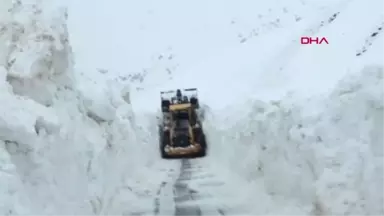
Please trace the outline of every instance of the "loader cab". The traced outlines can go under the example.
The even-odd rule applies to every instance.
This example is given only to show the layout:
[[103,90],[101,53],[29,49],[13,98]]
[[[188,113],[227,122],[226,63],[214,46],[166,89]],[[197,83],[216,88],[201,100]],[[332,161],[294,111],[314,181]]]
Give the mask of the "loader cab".
[[170,109],[169,109],[172,123],[173,122],[179,121],[183,121],[182,125],[193,126],[197,123],[197,115],[195,111],[195,109],[192,104],[188,103],[183,103],[185,104],[174,104],[170,105]]
[[190,127],[189,120],[187,119],[175,119],[174,124],[174,129],[173,129],[175,137],[176,136],[185,135],[189,136],[189,131]]
[[181,97],[173,97],[171,101],[172,104],[178,104],[189,103],[188,98],[187,96],[181,96],[183,97],[179,96]]
[[[183,139],[189,140],[190,136],[190,112],[191,108],[190,104],[171,104],[169,108],[170,114],[171,128],[171,132],[170,136],[174,139],[181,139],[180,137],[184,137]],[[181,143],[178,141],[174,140],[173,144],[174,143]]]
[[185,120],[189,120],[189,116],[190,114],[189,110],[179,110],[181,111],[177,111],[173,113],[174,119]]
[[189,103],[186,103],[182,104],[174,104],[170,105],[169,109],[173,119],[180,119],[189,120],[191,115],[192,115],[193,110],[191,104]]

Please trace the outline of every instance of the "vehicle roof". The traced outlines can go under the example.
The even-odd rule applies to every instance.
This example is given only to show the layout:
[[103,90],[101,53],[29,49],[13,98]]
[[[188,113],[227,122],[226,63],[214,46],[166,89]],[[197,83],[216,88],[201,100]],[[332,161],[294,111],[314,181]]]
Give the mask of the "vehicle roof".
[[190,108],[191,106],[191,104],[189,103],[185,103],[181,104],[171,104],[169,108],[171,112],[172,111],[185,110]]

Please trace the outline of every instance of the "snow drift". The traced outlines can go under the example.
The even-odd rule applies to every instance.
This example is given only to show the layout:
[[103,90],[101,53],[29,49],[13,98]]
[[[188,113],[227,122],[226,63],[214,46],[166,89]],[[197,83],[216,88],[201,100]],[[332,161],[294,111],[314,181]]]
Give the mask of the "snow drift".
[[[137,200],[143,189],[132,190],[139,181],[144,188],[152,184],[145,174],[149,172],[157,155],[145,142],[154,142],[148,139],[146,129],[141,129],[132,123],[132,115],[129,99],[129,87],[115,81],[106,76],[96,76],[97,71],[73,72],[74,63],[66,25],[67,13],[65,7],[57,1],[14,1],[1,1],[0,34],[0,102],[0,180],[1,184],[0,207],[0,214],[100,214],[129,212],[133,205],[141,205]],[[124,207],[119,206],[118,210],[111,204],[118,194],[124,195]],[[141,166],[133,165],[140,156]],[[135,148],[136,144],[140,144],[140,148]]]
[[[383,191],[383,151],[382,147],[383,139],[382,135],[383,127],[383,83],[382,78],[383,68],[379,66],[365,67],[358,75],[345,77],[328,97],[317,97],[299,102],[292,96],[288,96],[281,100],[270,102],[256,101],[237,105],[249,108],[241,119],[232,119],[236,114],[226,111],[210,115],[208,136],[211,144],[210,155],[216,158],[211,163],[220,163],[249,181],[254,185],[263,185],[267,193],[287,199],[296,198],[301,205],[313,205],[312,211],[322,214],[377,214],[382,211],[383,195],[379,191]],[[232,112],[238,113],[236,109]],[[216,125],[226,125],[221,127]],[[217,117],[221,115],[226,117]]]

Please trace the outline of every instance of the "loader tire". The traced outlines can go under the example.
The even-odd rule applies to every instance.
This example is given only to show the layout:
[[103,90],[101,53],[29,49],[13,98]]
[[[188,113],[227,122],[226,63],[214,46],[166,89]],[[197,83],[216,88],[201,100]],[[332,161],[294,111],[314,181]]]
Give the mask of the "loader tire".
[[204,157],[206,156],[207,148],[207,144],[205,135],[202,130],[201,128],[195,128],[193,131],[195,138],[196,136],[196,141],[201,145],[202,149],[197,155],[199,157]]
[[191,97],[190,99],[190,103],[191,103],[193,107],[194,105],[194,108],[199,108],[199,102],[197,98],[195,97]]
[[162,127],[160,125],[159,128],[159,146],[160,154],[163,159],[168,159],[169,157],[169,156],[165,151],[165,147],[169,142],[170,132],[168,131],[164,131]]
[[169,108],[171,103],[169,100],[162,100],[161,105],[162,112],[169,112]]

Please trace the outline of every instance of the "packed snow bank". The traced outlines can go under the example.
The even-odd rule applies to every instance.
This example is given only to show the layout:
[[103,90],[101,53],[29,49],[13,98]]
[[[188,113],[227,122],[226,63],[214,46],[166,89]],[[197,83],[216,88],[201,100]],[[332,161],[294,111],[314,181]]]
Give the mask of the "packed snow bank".
[[[153,133],[155,129],[144,129],[134,123],[134,118],[142,118],[133,116],[129,99],[129,88],[107,76],[95,76],[96,70],[73,73],[73,56],[69,42],[66,21],[66,9],[56,1],[15,1],[2,1],[0,24],[0,99],[1,103],[0,110],[0,183],[8,187],[2,187],[0,195],[0,214],[104,214],[124,212],[128,214],[136,208],[152,205],[152,200],[142,198],[143,194],[155,193],[157,186],[153,179],[147,176],[160,164],[154,162],[159,156],[148,143],[156,142],[147,137],[147,133]],[[116,197],[123,194],[125,205],[116,205]],[[140,188],[133,190],[137,186],[140,182]],[[140,120],[145,125],[146,119]],[[139,207],[134,204],[141,203]]]
[[210,154],[212,158],[212,163],[218,162],[256,185],[264,185],[267,193],[288,199],[295,198],[301,203],[313,207],[313,211],[320,212],[324,214],[379,214],[383,213],[383,177],[383,139],[382,135],[383,127],[383,66],[368,66],[355,76],[348,76],[342,80],[328,97],[315,97],[304,101],[296,100],[293,96],[289,96],[279,101],[269,102],[255,101],[237,106],[250,107],[236,122],[232,117],[240,115],[237,110],[215,113],[207,122],[208,138],[211,144]]

